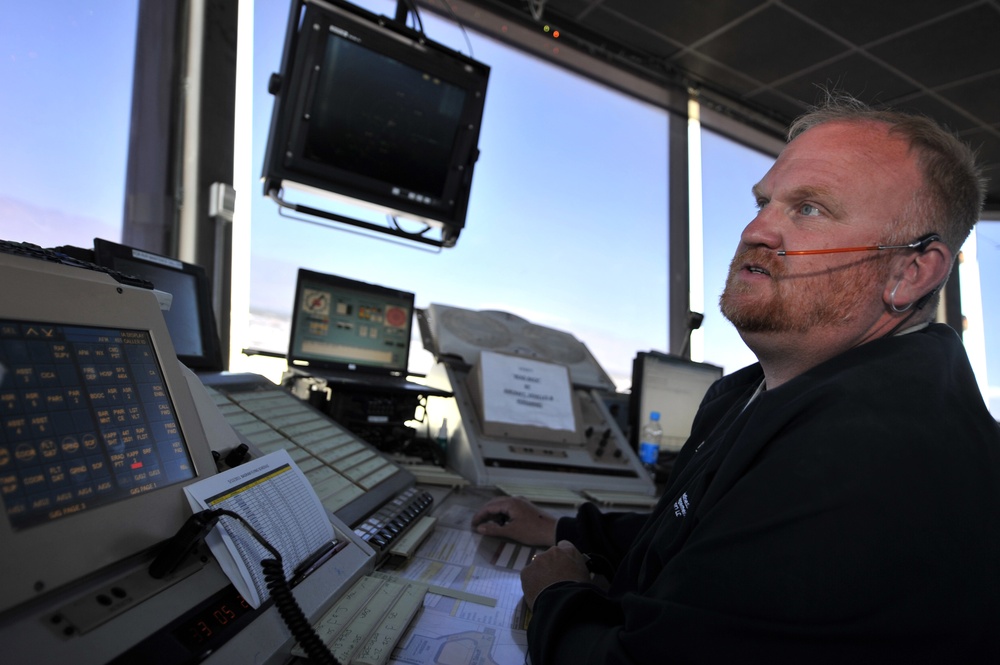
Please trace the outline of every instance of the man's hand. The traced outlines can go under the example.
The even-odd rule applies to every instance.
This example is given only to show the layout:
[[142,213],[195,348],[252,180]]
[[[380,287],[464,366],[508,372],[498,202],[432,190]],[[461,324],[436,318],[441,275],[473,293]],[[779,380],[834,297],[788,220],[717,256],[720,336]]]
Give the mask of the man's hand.
[[539,546],[554,546],[557,519],[541,510],[522,497],[501,496],[490,500],[472,517],[472,527],[480,534],[507,538],[526,545]]
[[521,580],[525,603],[532,610],[535,600],[540,592],[549,585],[561,581],[589,582],[591,578],[586,563],[587,559],[568,541],[563,540],[548,550],[535,556],[521,572]]

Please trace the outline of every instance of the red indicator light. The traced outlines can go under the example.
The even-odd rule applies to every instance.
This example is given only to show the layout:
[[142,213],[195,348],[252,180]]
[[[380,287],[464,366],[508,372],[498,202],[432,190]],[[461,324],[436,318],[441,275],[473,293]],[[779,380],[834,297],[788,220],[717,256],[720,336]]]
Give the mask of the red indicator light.
[[134,462],[131,466],[132,469],[138,469],[143,467],[143,466],[142,462]]
[[560,35],[560,31],[556,30],[552,33],[553,38],[558,39]]

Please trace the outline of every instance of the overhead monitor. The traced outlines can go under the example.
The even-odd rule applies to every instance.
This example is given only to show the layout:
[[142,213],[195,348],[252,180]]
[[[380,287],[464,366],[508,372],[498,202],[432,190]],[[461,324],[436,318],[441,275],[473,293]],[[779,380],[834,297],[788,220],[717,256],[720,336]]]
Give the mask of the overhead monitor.
[[629,443],[633,449],[637,448],[639,434],[644,423],[649,420],[651,411],[660,412],[660,422],[663,432],[661,452],[678,452],[690,435],[695,414],[710,386],[724,374],[721,367],[655,352],[640,352],[633,361],[632,387],[629,408]]
[[170,309],[163,314],[178,358],[189,368],[196,371],[220,371],[225,367],[214,315],[210,282],[204,268],[172,258],[99,238],[94,239],[95,261],[99,264],[129,274],[144,278],[153,283],[156,289],[170,293],[173,297]]
[[346,199],[441,228],[443,246],[453,245],[465,223],[490,67],[436,43],[395,21],[338,0],[294,0],[292,7],[280,73],[271,80],[275,101],[263,169],[264,193],[283,203],[283,188],[290,187]]
[[297,279],[288,356],[289,365],[316,369],[376,375],[403,376],[407,373],[413,321],[414,294],[409,292],[300,268]]
[[175,354],[154,294],[150,290],[121,285],[102,273],[16,257],[0,256],[0,282],[32,285],[32,289],[14,290],[0,302],[0,540],[0,611],[90,575],[148,549],[173,535],[187,516],[182,487],[216,470],[188,383]]

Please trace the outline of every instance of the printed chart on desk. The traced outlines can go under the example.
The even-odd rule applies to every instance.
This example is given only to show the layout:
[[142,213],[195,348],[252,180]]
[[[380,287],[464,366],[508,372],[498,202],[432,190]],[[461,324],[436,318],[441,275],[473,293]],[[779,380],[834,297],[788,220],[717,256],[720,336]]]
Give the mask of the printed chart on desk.
[[389,662],[410,665],[519,665],[525,662],[527,613],[523,603],[519,571],[540,548],[525,547],[474,533],[470,527],[470,516],[485,502],[482,497],[470,492],[466,499],[468,505],[462,505],[461,497],[452,497],[439,513],[434,533],[422,544],[415,557],[390,572],[394,575],[495,601],[493,605],[428,592],[421,613],[400,641]]

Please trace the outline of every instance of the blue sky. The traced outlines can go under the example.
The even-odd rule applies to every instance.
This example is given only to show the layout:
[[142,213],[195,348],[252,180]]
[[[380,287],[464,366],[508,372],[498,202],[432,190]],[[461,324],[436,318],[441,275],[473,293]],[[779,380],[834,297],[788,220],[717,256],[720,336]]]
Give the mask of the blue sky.
[[[132,85],[122,86],[122,81],[132,81],[136,3],[107,1],[7,3],[0,15],[0,81],[5,92],[0,98],[0,213],[0,228],[6,238],[47,242],[68,238],[65,242],[93,242],[83,229],[90,226],[115,233],[121,224]],[[16,218],[11,218],[11,208],[21,211]],[[84,225],[73,222],[80,217],[88,222]],[[17,204],[31,204],[30,212]]]
[[[273,202],[254,195],[252,237],[252,307],[290,312],[290,289],[298,266],[414,291],[420,307],[433,302],[477,310],[492,309],[515,313],[535,323],[567,331],[584,340],[608,373],[627,378],[636,349],[664,348],[666,336],[666,121],[661,111],[624,98],[579,77],[558,72],[553,66],[505,49],[493,41],[472,34],[473,56],[492,67],[467,224],[456,247],[435,255],[339,231],[331,231],[280,217]],[[262,81],[279,66],[281,44],[274,29],[288,20],[285,2],[258,2],[255,16],[254,81]],[[256,86],[253,104],[254,178],[258,176],[273,102],[265,90]],[[459,30],[425,15],[423,22],[430,37],[462,52],[469,50]],[[379,215],[326,203],[330,209],[379,221]],[[390,13],[393,3],[368,3]],[[648,294],[635,294],[636,285]]]

